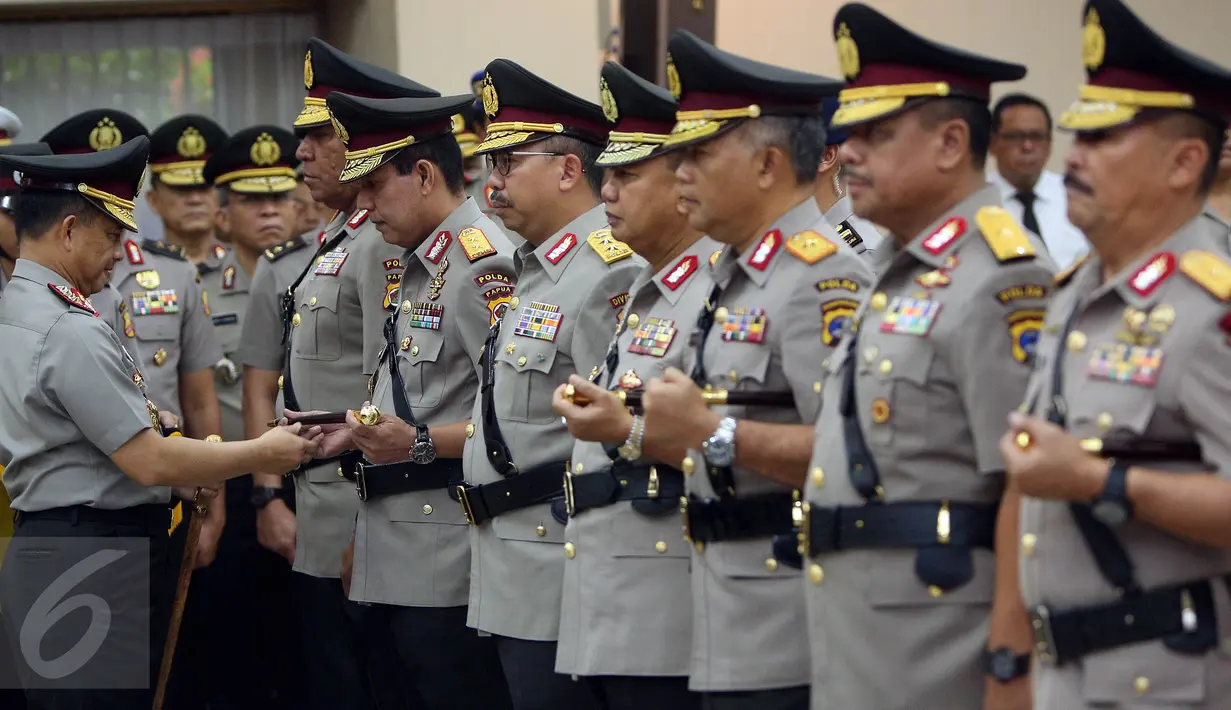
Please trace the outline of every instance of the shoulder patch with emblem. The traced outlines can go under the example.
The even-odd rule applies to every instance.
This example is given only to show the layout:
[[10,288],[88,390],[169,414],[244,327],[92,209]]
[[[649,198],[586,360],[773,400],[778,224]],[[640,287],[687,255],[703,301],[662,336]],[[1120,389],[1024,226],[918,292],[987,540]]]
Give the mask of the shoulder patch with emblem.
[[593,231],[588,237],[587,242],[607,265],[620,261],[633,255],[632,249],[622,242],[614,238],[609,227]]
[[808,264],[814,264],[836,253],[838,249],[837,245],[814,230],[806,230],[793,235],[787,240],[786,247],[787,252]]
[[1009,213],[1001,207],[987,206],[977,211],[975,219],[987,243],[991,248],[998,261],[1002,263],[1019,259],[1035,257],[1036,251],[1025,231]]
[[459,231],[457,238],[469,262],[473,262],[496,253],[495,249],[482,230],[476,227],[467,227]]
[[1089,257],[1089,254],[1083,255],[1067,268],[1056,275],[1053,280],[1053,283],[1058,286],[1062,286],[1066,284],[1081,267],[1085,264]]
[[354,213],[347,222],[347,225],[353,229],[362,225],[368,218],[369,211],[365,209],[361,209]]
[[178,260],[187,261],[187,256],[186,252],[182,246],[161,241],[156,241],[147,239],[142,242],[142,248],[146,251]]
[[1039,300],[1045,298],[1047,294],[1047,287],[1042,284],[1017,284],[999,291],[996,295],[997,300],[1002,304],[1006,305],[1014,301],[1023,300]]
[[62,299],[71,305],[89,313],[98,318],[98,313],[88,299],[75,288],[49,283],[48,286],[50,290]]
[[1024,309],[1009,313],[1006,317],[1006,321],[1011,341],[1011,350],[1014,360],[1020,364],[1026,364],[1032,360],[1040,333],[1043,326],[1045,313],[1044,309]]
[[308,242],[299,237],[295,237],[280,244],[265,250],[264,255],[269,261],[274,262],[288,254],[299,250],[307,246]]
[[1218,299],[1224,302],[1231,299],[1231,264],[1222,257],[1210,252],[1201,250],[1193,250],[1185,253],[1180,259],[1179,268],[1182,273]]

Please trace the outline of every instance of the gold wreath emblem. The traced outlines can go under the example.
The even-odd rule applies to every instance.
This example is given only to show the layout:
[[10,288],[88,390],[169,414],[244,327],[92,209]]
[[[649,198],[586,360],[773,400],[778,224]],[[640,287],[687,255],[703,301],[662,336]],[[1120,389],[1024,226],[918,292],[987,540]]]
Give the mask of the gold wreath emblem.
[[1083,32],[1083,60],[1086,67],[1091,71],[1097,70],[1104,61],[1106,49],[1106,37],[1104,29],[1101,27],[1099,15],[1095,9],[1091,8],[1087,14]]
[[253,144],[250,150],[250,156],[254,164],[261,166],[267,166],[275,164],[281,156],[281,149],[277,143],[269,133],[261,133]]
[[138,198],[144,185],[146,185],[149,173],[148,163],[143,170],[143,172],[135,188],[132,200],[135,202]]
[[311,89],[314,83],[314,73],[312,65],[312,55],[311,50],[308,50],[305,57],[304,64],[304,83],[306,89]]
[[600,78],[600,93],[603,112],[608,121],[612,123],[616,123],[619,117],[617,102],[605,78]]
[[182,157],[190,159],[199,157],[205,153],[207,147],[205,139],[195,127],[189,125],[183,132],[177,142],[176,147],[178,154]]
[[482,86],[482,97],[485,113],[490,117],[494,117],[499,109],[499,98],[490,73],[484,75]]
[[107,150],[119,146],[123,141],[123,135],[111,118],[103,117],[89,135],[88,141],[91,148],[96,151]]
[[682,91],[682,87],[678,71],[670,54],[668,54],[667,59],[666,72],[668,87],[673,96],[677,99],[681,98]]
[[856,44],[846,23],[842,23],[839,28],[835,39],[840,67],[843,74],[848,80],[852,80],[859,74],[860,68],[859,52]]
[[465,132],[466,125],[465,120],[461,114],[454,114],[451,118],[452,126],[451,131],[453,135],[456,135]]
[[336,134],[343,143],[350,143],[350,137],[348,132],[342,124],[331,111],[330,113],[330,120]]

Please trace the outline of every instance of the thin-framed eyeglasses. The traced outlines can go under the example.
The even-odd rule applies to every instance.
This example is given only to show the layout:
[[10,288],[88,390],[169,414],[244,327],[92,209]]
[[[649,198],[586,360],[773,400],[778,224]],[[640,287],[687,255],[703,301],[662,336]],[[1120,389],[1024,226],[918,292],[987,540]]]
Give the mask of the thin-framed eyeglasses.
[[549,156],[560,157],[568,154],[567,153],[534,151],[499,151],[487,154],[488,168],[495,171],[503,176],[507,176],[511,172],[512,166],[512,156]]

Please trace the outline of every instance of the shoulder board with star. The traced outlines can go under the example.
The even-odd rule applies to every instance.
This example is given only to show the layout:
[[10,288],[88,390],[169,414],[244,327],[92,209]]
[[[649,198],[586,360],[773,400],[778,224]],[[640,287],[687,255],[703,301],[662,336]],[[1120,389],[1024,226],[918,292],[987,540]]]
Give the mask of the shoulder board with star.
[[1054,277],[1053,281],[1056,286],[1062,286],[1068,283],[1078,270],[1085,264],[1089,257],[1089,254],[1085,254],[1080,257],[1072,264],[1064,270],[1059,273]]
[[264,255],[270,262],[274,262],[287,255],[308,246],[308,242],[300,237],[296,237],[280,244],[265,250]]
[[49,289],[67,303],[92,315],[97,317],[98,313],[86,297],[75,288],[49,283],[48,284]]
[[178,260],[187,261],[187,255],[185,249],[179,245],[148,239],[142,241],[142,247],[145,251]]
[[495,248],[480,228],[471,226],[458,231],[457,240],[469,262],[473,263],[483,258],[497,253]]
[[610,228],[604,228],[592,232],[587,239],[589,245],[605,263],[609,265],[627,258],[633,255],[633,250],[624,243],[617,240],[613,237]]
[[804,230],[793,235],[787,240],[786,247],[787,252],[809,265],[814,264],[836,253],[838,249],[837,245],[814,230]]
[[988,245],[999,262],[1003,263],[1026,258],[1034,258],[1036,251],[1025,231],[1009,213],[1000,206],[985,206],[976,213],[975,219]]
[[1179,269],[1182,273],[1220,301],[1225,302],[1231,299],[1231,264],[1224,258],[1211,252],[1200,250],[1193,250],[1185,253],[1181,258],[1179,264]]

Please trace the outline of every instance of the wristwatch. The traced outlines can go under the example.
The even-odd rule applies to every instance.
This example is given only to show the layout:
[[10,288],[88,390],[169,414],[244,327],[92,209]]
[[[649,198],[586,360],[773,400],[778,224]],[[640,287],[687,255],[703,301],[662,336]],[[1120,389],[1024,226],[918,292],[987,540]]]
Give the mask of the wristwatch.
[[636,415],[633,420],[629,434],[624,444],[616,449],[622,459],[629,461],[635,461],[641,458],[642,452],[641,444],[644,436],[644,421],[641,415]]
[[1007,683],[1030,672],[1031,654],[1015,654],[1010,648],[1002,647],[994,650],[984,650],[984,672],[998,682]]
[[263,510],[272,500],[280,498],[281,488],[254,485],[250,497],[250,504],[257,510]]
[[1103,489],[1091,504],[1091,511],[1094,517],[1107,526],[1114,527],[1124,524],[1132,517],[1133,509],[1127,493],[1127,480],[1128,464],[1111,458],[1107,478]]
[[717,429],[702,445],[705,458],[710,465],[716,467],[728,467],[732,465],[735,459],[735,432],[737,424],[737,420],[731,417],[725,417],[720,422]]
[[430,435],[427,426],[420,426],[416,428],[417,433],[416,438],[409,453],[411,461],[421,465],[430,463],[435,460],[437,453],[435,444]]

